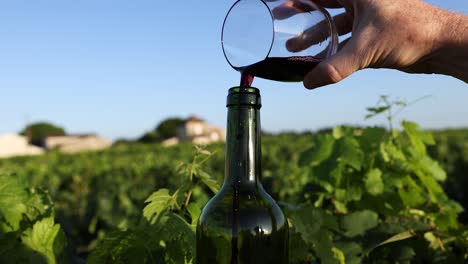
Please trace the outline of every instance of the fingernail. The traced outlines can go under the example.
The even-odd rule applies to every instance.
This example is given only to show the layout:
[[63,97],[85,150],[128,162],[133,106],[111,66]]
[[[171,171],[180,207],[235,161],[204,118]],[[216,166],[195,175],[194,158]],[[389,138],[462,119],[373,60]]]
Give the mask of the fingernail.
[[325,86],[331,84],[326,79],[318,77],[319,76],[318,72],[314,71],[313,71],[306,75],[306,76],[304,79],[304,86],[308,89],[312,90],[320,87]]

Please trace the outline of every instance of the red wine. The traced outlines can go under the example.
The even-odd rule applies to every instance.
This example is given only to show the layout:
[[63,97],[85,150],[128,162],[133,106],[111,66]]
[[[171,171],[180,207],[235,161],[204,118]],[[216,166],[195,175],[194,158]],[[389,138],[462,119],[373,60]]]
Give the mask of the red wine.
[[250,87],[255,76],[266,79],[287,82],[291,82],[302,81],[305,75],[322,61],[322,59],[312,56],[295,56],[291,57],[272,57],[248,66],[235,68],[241,72],[241,80],[240,87]]

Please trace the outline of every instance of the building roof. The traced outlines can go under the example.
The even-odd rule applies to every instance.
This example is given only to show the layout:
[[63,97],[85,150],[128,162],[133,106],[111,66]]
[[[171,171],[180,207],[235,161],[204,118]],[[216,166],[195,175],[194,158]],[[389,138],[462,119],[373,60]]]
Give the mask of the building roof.
[[96,137],[100,137],[96,135],[98,134],[92,133],[85,133],[81,134],[70,134],[59,136],[49,136],[46,138],[81,138]]
[[185,120],[185,123],[194,122],[204,122],[204,120],[195,116],[191,116]]

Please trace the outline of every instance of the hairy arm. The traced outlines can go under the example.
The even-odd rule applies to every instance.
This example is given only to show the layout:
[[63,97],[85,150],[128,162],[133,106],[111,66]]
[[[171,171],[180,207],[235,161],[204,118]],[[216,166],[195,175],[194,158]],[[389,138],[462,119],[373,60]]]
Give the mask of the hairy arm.
[[[351,31],[351,37],[341,44],[341,48],[338,53],[321,63],[304,77],[304,84],[307,88],[311,89],[339,82],[355,72],[367,68],[385,68],[396,69],[410,73],[442,74],[449,75],[464,81],[468,83],[468,16],[451,12],[441,9],[419,0],[316,0],[326,7],[333,8],[344,7],[347,12],[334,18],[341,36]],[[296,51],[308,46],[301,42],[304,38],[291,39],[288,49]]]
[[433,73],[438,73],[452,76],[468,83],[468,16],[443,11],[443,25],[441,28],[440,37],[438,40],[438,49],[434,51],[433,57],[429,59],[431,67],[429,71]]

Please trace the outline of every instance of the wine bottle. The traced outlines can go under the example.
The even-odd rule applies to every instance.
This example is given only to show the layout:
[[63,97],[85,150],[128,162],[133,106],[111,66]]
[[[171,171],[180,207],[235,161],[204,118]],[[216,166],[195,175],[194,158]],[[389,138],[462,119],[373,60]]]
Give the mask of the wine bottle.
[[230,89],[227,100],[228,114],[225,171],[224,183],[221,189],[207,204],[203,210],[197,225],[197,264],[204,264],[288,264],[288,225],[287,220],[280,208],[264,189],[261,183],[261,135],[260,116],[261,100],[259,90],[255,88],[235,87]]

